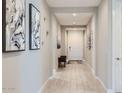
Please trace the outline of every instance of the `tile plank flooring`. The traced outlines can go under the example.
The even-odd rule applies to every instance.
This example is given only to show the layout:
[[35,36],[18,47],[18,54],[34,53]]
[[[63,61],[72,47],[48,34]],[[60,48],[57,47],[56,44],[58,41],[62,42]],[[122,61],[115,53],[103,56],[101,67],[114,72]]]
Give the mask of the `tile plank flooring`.
[[55,76],[51,79],[50,78],[44,88],[42,93],[106,93],[103,87],[99,81],[95,78],[91,71],[91,70],[86,64],[82,63],[82,64],[77,61],[75,61],[71,62],[72,63],[66,65],[66,68],[60,68],[57,72]]

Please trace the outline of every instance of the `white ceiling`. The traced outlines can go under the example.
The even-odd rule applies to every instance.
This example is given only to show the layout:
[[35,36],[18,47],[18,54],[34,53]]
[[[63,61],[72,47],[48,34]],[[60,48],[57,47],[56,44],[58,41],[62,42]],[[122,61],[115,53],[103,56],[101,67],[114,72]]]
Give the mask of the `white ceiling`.
[[[77,13],[76,16],[73,16],[72,13],[56,13],[55,15],[61,25],[83,25],[87,25],[89,21],[92,16],[92,13]],[[74,24],[74,23],[75,23],[76,24]]]
[[98,6],[101,1],[102,0],[47,0],[48,5],[51,7],[94,7]]

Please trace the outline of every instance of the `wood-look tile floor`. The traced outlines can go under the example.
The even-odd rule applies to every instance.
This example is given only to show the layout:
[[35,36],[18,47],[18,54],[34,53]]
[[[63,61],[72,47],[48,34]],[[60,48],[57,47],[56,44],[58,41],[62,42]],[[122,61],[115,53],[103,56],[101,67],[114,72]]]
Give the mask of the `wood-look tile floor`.
[[45,87],[44,88],[42,93],[106,93],[100,82],[95,78],[90,69],[86,64],[82,63],[82,64],[77,61],[73,62],[70,62],[72,63],[66,65],[66,68],[60,68],[56,74],[52,79],[48,80],[48,81]]

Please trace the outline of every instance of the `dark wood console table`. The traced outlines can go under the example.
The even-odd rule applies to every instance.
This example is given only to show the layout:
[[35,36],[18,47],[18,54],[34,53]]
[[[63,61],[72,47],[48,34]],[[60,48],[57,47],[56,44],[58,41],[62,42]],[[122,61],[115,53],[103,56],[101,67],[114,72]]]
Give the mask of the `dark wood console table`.
[[62,65],[62,63],[64,63],[64,67],[66,67],[66,56],[60,56],[58,59],[58,67],[61,67]]

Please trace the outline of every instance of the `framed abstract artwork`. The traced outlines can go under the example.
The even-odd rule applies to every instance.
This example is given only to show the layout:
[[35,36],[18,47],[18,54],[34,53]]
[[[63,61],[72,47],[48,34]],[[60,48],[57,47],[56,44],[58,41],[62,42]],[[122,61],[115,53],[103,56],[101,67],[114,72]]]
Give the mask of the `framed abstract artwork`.
[[93,37],[92,32],[89,33],[88,42],[88,46],[89,50],[91,50],[93,41],[92,38],[93,38],[92,35]]
[[29,4],[29,49],[32,50],[36,50],[40,49],[40,12],[33,4]]
[[20,51],[24,51],[25,49],[25,0],[3,0],[2,3],[3,6],[2,7],[3,10],[2,15],[3,16],[2,21],[2,41],[3,49],[2,47],[3,52],[9,52]]

